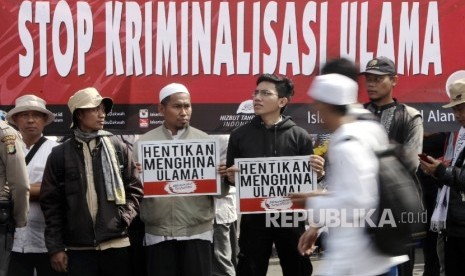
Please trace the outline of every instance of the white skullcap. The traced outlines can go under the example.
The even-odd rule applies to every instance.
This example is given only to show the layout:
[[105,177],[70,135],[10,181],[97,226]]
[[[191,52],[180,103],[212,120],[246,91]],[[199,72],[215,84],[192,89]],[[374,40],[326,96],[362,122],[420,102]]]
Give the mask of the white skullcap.
[[190,95],[189,91],[187,89],[184,85],[177,83],[172,83],[167,85],[161,89],[159,95],[159,100],[161,104],[162,100],[171,95],[177,93],[186,93]]
[[355,81],[348,77],[338,74],[328,74],[315,77],[315,78],[307,94],[312,98],[318,101],[334,105],[347,105],[352,104],[357,102],[358,92],[358,85]]

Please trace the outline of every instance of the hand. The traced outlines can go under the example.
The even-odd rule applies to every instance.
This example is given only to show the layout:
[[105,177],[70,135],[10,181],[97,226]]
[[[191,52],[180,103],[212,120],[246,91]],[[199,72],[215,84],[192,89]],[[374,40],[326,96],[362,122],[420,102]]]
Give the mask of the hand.
[[427,161],[421,160],[420,158],[420,167],[426,175],[434,175],[434,173],[439,165],[441,164],[441,160],[439,160],[435,159],[430,156],[427,156]]
[[142,167],[141,163],[137,162],[134,164],[136,165],[136,169],[137,169],[139,173],[142,173]]
[[52,268],[58,272],[63,272],[61,273],[67,272],[68,266],[68,259],[67,255],[65,251],[61,251],[52,255],[50,260]]
[[293,203],[298,206],[306,207],[305,206],[306,202],[308,198],[319,196],[326,196],[330,194],[330,193],[325,190],[318,190],[314,191],[306,193],[291,193],[288,195]]
[[226,169],[226,174],[227,178],[230,183],[235,183],[235,173],[239,171],[239,169],[234,165]]
[[325,160],[323,157],[316,155],[310,155],[310,165],[317,175],[318,180],[319,179],[324,176],[325,172],[324,170]]
[[319,228],[311,227],[305,231],[302,235],[299,240],[298,246],[298,250],[302,256],[309,255],[311,255],[316,247],[313,246],[315,242],[318,237],[318,232]]
[[222,163],[221,163],[218,168],[218,172],[222,178],[223,177],[226,176],[227,172],[227,169],[226,164]]

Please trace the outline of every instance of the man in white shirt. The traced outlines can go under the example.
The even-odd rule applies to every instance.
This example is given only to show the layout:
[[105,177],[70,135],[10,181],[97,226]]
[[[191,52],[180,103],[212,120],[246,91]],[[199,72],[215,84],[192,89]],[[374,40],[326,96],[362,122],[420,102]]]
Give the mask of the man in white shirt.
[[376,208],[378,199],[377,180],[378,164],[373,150],[385,147],[389,143],[386,133],[379,123],[369,120],[357,121],[355,117],[351,115],[351,105],[357,103],[358,87],[357,83],[348,77],[337,74],[329,74],[316,77],[309,94],[315,101],[315,105],[323,119],[325,127],[333,134],[329,143],[327,181],[331,195],[312,197],[307,200],[307,207],[314,210],[314,219],[309,228],[302,236],[299,242],[299,251],[304,255],[310,253],[319,228],[336,220],[324,221],[327,216],[326,212],[336,212],[341,223],[337,225],[331,225],[327,248],[327,256],[323,268],[322,275],[345,275],[370,276],[388,273],[390,268],[408,260],[408,256],[389,257],[378,252],[363,226],[368,210]]
[[44,170],[47,159],[53,147],[57,145],[57,142],[47,139],[42,135],[44,127],[53,122],[55,117],[53,113],[45,108],[46,102],[42,99],[34,95],[25,95],[16,99],[16,104],[14,108],[8,112],[6,118],[10,124],[15,125],[18,129],[23,139],[22,148],[26,156],[27,169],[30,185],[30,207],[26,227],[20,228],[16,228],[14,241],[10,261],[9,270],[8,274],[12,276],[33,276],[35,269],[38,276],[45,275],[61,275],[51,268],[44,239],[45,223],[38,199]]

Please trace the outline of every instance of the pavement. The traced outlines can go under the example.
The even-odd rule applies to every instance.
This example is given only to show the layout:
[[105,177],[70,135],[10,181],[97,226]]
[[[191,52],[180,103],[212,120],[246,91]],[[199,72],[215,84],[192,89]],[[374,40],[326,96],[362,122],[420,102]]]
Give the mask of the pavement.
[[[415,254],[415,263],[413,276],[422,276],[423,274],[424,262],[422,248],[417,248]],[[267,276],[282,276],[282,273],[281,268],[279,264],[279,259],[276,257],[272,257],[270,260]],[[313,275],[318,275],[322,262],[323,262],[322,257],[317,256],[313,257],[312,255],[311,259],[313,267]]]

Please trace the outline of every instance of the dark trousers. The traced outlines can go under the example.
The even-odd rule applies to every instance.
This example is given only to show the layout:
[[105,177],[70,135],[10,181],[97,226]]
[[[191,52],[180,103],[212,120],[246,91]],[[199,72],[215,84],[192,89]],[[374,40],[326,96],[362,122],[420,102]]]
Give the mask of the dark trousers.
[[195,239],[193,240],[178,241],[174,240],[166,241],[150,246],[146,246],[146,253],[147,275],[152,276],[208,276],[212,275],[212,258],[211,254],[212,246],[210,241]]
[[231,224],[230,229],[230,237],[232,253],[232,261],[235,268],[236,270],[237,268],[238,261],[237,258],[239,251],[237,227],[237,220]]
[[10,256],[11,251],[13,242],[13,232],[12,232],[8,230],[8,226],[3,224],[4,225],[0,224],[0,276],[5,276],[7,275]]
[[278,227],[271,225],[267,227],[264,214],[254,214],[252,215],[242,215],[240,226],[240,233],[239,244],[240,250],[237,271],[237,276],[266,276],[268,266],[273,244],[275,244],[283,274],[283,276],[307,276],[312,274],[312,266],[309,257],[304,257],[300,255],[297,248],[299,239],[305,230],[304,226],[292,227]]
[[145,257],[145,253],[143,243],[145,232],[145,228],[143,223],[138,216],[133,219],[131,224],[128,229],[129,233],[129,237],[131,245],[129,248],[130,260],[130,269],[131,275],[147,275],[146,270]]
[[12,203],[7,200],[0,200],[0,276],[7,276],[9,262],[10,254],[13,244],[13,236],[15,228],[15,225],[11,215],[13,207]]
[[426,237],[423,241],[424,266],[424,272],[423,276],[440,276],[440,266],[437,251],[437,244],[438,234],[435,232],[427,231]]
[[57,272],[51,267],[50,260],[50,256],[46,253],[24,253],[12,252],[10,258],[9,268],[8,273],[9,276],[34,276],[34,270],[36,270],[38,276],[52,276],[67,275],[62,273]]
[[11,249],[13,246],[13,237],[14,231],[10,230],[13,229],[10,224],[0,224],[0,276],[6,276],[8,271],[8,265],[10,261],[10,257]]
[[129,276],[130,259],[129,258],[129,250],[128,246],[123,248],[114,248],[103,250],[71,250],[67,251],[68,257],[68,276],[74,276]]
[[401,276],[412,276],[413,274],[414,265],[415,261],[415,245],[411,245],[407,254],[409,258],[409,260],[399,265],[398,266],[398,275]]
[[448,276],[464,275],[465,268],[465,238],[461,237],[455,237],[447,236],[445,242],[445,275]]

